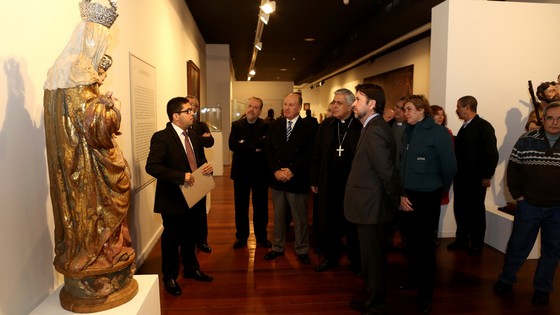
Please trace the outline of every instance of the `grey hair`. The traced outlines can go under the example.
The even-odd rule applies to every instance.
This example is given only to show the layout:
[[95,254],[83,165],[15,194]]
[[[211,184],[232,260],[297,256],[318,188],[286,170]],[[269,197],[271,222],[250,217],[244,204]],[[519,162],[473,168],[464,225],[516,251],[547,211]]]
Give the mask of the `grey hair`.
[[353,92],[348,89],[344,88],[340,88],[334,92],[335,96],[337,94],[342,94],[345,96],[347,104],[350,105],[355,101],[355,96]]

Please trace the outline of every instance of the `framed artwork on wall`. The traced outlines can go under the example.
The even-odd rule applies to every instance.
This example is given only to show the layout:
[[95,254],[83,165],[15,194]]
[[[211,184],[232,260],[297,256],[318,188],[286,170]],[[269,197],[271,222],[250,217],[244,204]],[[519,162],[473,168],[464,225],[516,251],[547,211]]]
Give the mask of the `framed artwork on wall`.
[[386,108],[394,109],[396,103],[401,97],[413,95],[413,83],[414,65],[410,65],[373,76],[364,79],[364,83],[373,83],[382,86],[385,92],[386,98]]
[[199,100],[200,103],[200,70],[192,60],[187,61],[187,94],[190,95],[196,96]]

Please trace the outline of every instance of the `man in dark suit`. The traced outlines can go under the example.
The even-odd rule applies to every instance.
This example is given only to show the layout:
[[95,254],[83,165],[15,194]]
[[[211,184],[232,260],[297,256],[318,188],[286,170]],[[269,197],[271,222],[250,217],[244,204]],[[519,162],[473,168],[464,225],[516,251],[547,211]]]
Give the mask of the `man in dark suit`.
[[[354,95],[350,90],[343,88],[335,91],[332,109],[332,116],[324,120],[320,125],[316,136],[312,160],[310,177],[312,190],[318,197],[318,220],[320,227],[319,231],[321,250],[325,258],[316,268],[316,272],[323,272],[338,264],[341,257],[346,250],[354,272],[360,274],[359,244],[357,237],[356,225],[347,221],[344,216],[344,196],[346,184],[357,144],[363,124],[352,114],[352,105],[355,99]],[[346,237],[346,249],[343,241]]]
[[263,101],[257,97],[252,97],[248,100],[245,117],[232,123],[229,139],[229,148],[233,153],[231,169],[231,178],[234,182],[235,223],[236,227],[236,240],[233,245],[234,250],[246,247],[250,231],[249,224],[249,199],[252,190],[253,218],[253,226],[257,244],[266,248],[270,248],[271,244],[267,237],[268,211],[268,187],[267,183],[268,175],[264,150],[267,127],[268,125],[259,117],[262,111]]
[[300,262],[304,264],[310,264],[309,254],[308,217],[307,207],[310,187],[309,180],[309,170],[316,126],[298,116],[302,106],[301,94],[292,93],[285,97],[283,105],[283,118],[271,123],[267,133],[265,151],[269,171],[273,176],[271,185],[272,189],[272,198],[274,209],[274,239],[271,251],[264,256],[265,260],[271,260],[283,255],[286,235],[286,212],[290,209],[294,222],[295,240],[294,249]]
[[398,175],[395,167],[396,151],[396,146],[393,132],[382,116],[385,104],[385,95],[382,87],[372,84],[361,84],[356,87],[356,99],[353,105],[354,116],[362,122],[363,128],[357,147],[346,187],[344,202],[344,212],[347,220],[357,224],[358,236],[360,244],[361,263],[366,285],[366,298],[362,301],[351,301],[350,306],[359,310],[364,314],[373,314],[382,313],[385,308],[385,268],[387,257],[387,251],[390,244],[391,227],[400,201],[400,188]]
[[447,250],[467,249],[469,256],[480,256],[484,242],[486,225],[486,215],[485,202],[486,190],[490,186],[498,161],[497,141],[493,126],[477,114],[477,100],[472,96],[465,96],[458,99],[456,112],[458,117],[465,122],[455,138],[455,151],[457,162],[457,172],[454,179],[454,213],[457,226],[455,241],[447,246]]
[[[213,281],[212,277],[203,273],[199,268],[199,264],[195,252],[195,234],[197,222],[195,213],[205,206],[205,197],[190,209],[180,189],[180,185],[193,185],[196,179],[192,174],[196,168],[207,162],[201,152],[203,148],[194,133],[188,129],[194,121],[194,110],[185,97],[177,97],[170,100],[167,105],[167,113],[169,120],[165,129],[157,132],[152,136],[149,155],[147,160],[146,171],[157,179],[154,212],[161,214],[164,228],[161,238],[162,264],[163,281],[166,291],[173,295],[181,295],[182,291],[176,280],[179,273],[179,259],[181,258],[184,268],[184,277],[206,282]],[[213,169],[209,163],[202,170],[202,174],[211,174]]]
[[306,112],[306,116],[302,119],[307,120],[315,125],[318,125],[319,123],[317,119],[318,118],[313,117],[310,109],[306,109],[305,112]]
[[[188,95],[186,97],[193,108],[195,119],[189,129],[194,131],[200,143],[202,144],[203,148],[211,148],[214,144],[215,140],[211,134],[207,123],[199,120],[199,113],[200,107],[198,98],[196,96]],[[198,248],[205,253],[210,253],[212,249],[208,244],[207,238],[208,236],[207,210],[205,205],[199,208],[196,214],[199,224],[197,224],[196,243]],[[201,157],[206,160],[204,149],[201,149]]]

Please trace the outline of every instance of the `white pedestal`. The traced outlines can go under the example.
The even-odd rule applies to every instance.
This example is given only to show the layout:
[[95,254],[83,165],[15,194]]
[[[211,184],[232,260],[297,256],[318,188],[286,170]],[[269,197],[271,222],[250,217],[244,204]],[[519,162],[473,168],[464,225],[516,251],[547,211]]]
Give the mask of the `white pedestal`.
[[[485,243],[494,248],[504,253],[505,253],[513,225],[513,216],[499,210],[487,209],[486,214],[486,225],[487,225],[485,237]],[[528,257],[528,259],[538,259],[540,256],[540,231],[539,234],[531,252]]]
[[223,145],[224,145],[223,141],[223,135],[221,131],[216,132],[211,132],[214,139],[214,145],[210,148],[205,148],[205,152],[208,162],[212,164],[213,168],[213,176],[222,176],[224,172]]
[[[158,275],[135,275],[134,278],[138,284],[138,292],[132,300],[124,304],[109,310],[99,312],[91,313],[97,315],[147,315],[161,315],[159,292],[159,284]],[[63,309],[60,304],[59,295],[62,285],[58,289],[53,292],[36,308],[29,315],[75,315],[76,313]]]

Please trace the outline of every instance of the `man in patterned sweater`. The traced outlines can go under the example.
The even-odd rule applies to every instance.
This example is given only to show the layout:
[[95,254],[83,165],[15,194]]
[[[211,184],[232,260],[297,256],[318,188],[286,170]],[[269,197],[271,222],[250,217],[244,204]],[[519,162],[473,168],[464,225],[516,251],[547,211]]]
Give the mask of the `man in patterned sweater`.
[[541,232],[541,255],[535,272],[533,285],[535,290],[531,300],[534,305],[548,305],[549,295],[553,290],[554,274],[560,258],[560,187],[557,182],[560,177],[560,124],[560,102],[553,102],[546,107],[543,112],[544,124],[540,129],[530,131],[521,136],[513,148],[507,169],[507,183],[511,194],[517,201],[517,207],[514,220],[512,233],[507,246],[503,270],[494,286],[494,292],[498,294],[506,293],[512,290],[513,285],[516,281],[516,274],[528,256],[534,244],[540,228]]

